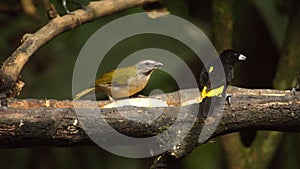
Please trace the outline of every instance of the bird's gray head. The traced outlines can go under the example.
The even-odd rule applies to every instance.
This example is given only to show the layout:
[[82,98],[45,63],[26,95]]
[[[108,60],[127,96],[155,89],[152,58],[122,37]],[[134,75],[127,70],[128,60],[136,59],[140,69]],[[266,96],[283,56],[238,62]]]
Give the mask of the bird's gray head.
[[160,62],[152,60],[145,60],[138,62],[136,65],[136,67],[138,71],[139,72],[144,74],[147,75],[151,74],[152,71],[159,68],[163,66],[164,65]]
[[237,61],[241,61],[246,60],[246,56],[243,55],[239,52],[235,50],[231,49],[227,49],[227,50],[222,51],[220,55],[220,58],[223,63],[228,63],[226,64],[234,65]]

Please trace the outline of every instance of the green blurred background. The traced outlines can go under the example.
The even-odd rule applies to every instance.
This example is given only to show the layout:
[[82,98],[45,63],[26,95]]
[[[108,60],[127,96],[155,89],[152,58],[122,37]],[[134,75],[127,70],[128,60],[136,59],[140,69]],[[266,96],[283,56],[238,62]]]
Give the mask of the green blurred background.
[[[235,71],[235,78],[232,84],[242,87],[251,88],[264,88],[291,89],[296,83],[296,74],[300,69],[300,2],[295,0],[180,0],[166,0],[161,1],[171,13],[188,20],[200,28],[210,39],[219,51],[226,48],[235,48],[247,56],[247,62],[237,65]],[[266,168],[275,169],[295,169],[300,168],[299,156],[300,152],[300,135],[296,133],[265,132],[258,132],[255,140],[250,148],[243,147],[237,134],[232,134],[215,139],[216,143],[203,145],[196,149],[178,164],[176,168],[201,169],[224,169],[251,168],[262,169]],[[110,21],[129,14],[143,11],[141,7],[136,8],[116,13],[83,25],[73,30],[61,34],[38,51],[31,59],[22,72],[21,78],[26,84],[19,98],[34,98],[71,99],[72,87],[72,72],[77,57],[86,40],[97,30]],[[98,147],[49,147],[45,146],[19,149],[0,149],[0,169],[81,169],[85,168],[92,169],[138,169],[149,168],[154,158],[140,159],[132,159],[116,156]],[[31,13],[25,10],[26,6],[22,5],[21,1],[13,0],[8,1],[0,0],[0,61],[3,62],[20,44],[21,37],[26,33],[33,33],[49,22],[45,13],[45,1],[39,0],[31,0],[37,12]],[[110,54],[123,56],[130,53],[132,49],[127,46],[135,46],[134,50],[143,49],[143,45],[155,47],[163,46],[183,58],[189,65],[195,74],[200,72],[198,65],[194,63],[193,53],[183,47],[178,47],[178,42],[171,42],[163,37],[152,37],[153,39],[145,43],[132,39],[122,43],[123,47],[117,48]],[[144,93],[149,93],[152,86],[159,86],[165,91],[171,91],[176,90],[176,86],[169,85],[169,80],[152,80]],[[60,14],[65,14],[59,0],[51,0]],[[116,61],[112,60],[108,65],[115,65]],[[77,7],[70,4],[70,7],[73,11]],[[144,36],[147,41],[151,37]],[[98,44],[105,43],[105,39]]]

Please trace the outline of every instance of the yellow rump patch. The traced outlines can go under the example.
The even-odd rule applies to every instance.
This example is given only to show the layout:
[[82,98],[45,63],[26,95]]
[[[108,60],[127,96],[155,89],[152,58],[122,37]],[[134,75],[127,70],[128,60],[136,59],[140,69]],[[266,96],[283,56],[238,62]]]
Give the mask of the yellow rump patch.
[[207,91],[207,87],[205,85],[201,93],[201,98],[202,100],[207,97],[211,97],[220,95],[220,93],[221,95],[224,89],[224,85],[223,85],[219,87],[211,90],[209,91]]
[[214,69],[213,65],[212,67],[211,65],[208,72],[211,73]]

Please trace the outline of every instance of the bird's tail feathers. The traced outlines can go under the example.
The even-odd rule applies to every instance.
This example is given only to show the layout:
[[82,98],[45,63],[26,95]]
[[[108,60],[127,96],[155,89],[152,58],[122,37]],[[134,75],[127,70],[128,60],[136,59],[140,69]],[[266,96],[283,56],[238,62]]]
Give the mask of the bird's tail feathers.
[[91,93],[91,92],[95,91],[95,87],[91,87],[91,88],[86,89],[77,94],[76,95],[74,99],[72,100],[77,100],[82,97],[86,95]]

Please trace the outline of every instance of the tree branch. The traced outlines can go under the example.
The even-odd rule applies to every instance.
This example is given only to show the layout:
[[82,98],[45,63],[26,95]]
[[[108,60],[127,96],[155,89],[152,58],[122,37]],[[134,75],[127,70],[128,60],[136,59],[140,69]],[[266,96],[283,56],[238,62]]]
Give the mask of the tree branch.
[[[8,101],[7,107],[0,107],[0,145],[3,147],[20,147],[44,144],[48,144],[60,146],[83,144],[91,144],[91,142],[77,121],[77,119],[72,101],[42,100],[32,100],[28,99],[24,100],[13,99]],[[288,91],[253,89],[246,89],[231,87],[228,92],[232,93],[233,105],[225,107],[224,113],[218,127],[211,137],[214,137],[246,128],[253,128],[263,130],[294,131],[300,131],[300,92],[293,95]],[[109,124],[120,132],[131,136],[140,137],[144,137],[156,135],[161,131],[161,127],[168,128],[177,117],[177,113],[181,107],[175,107],[149,108],[137,108],[142,112],[150,112],[154,114],[163,113],[153,125],[133,123],[123,117],[119,114],[130,114],[133,107],[125,107],[117,111],[113,108],[109,109],[102,109],[102,118],[110,121]],[[194,97],[194,89],[189,89],[168,94],[160,98],[167,100],[174,105],[178,104],[178,100],[179,93],[183,93],[186,100]],[[184,107],[184,113],[190,118],[191,111],[195,111],[193,105]],[[93,101],[82,101],[77,102],[88,110],[92,108],[85,105]],[[182,125],[191,122],[191,119],[182,119]],[[98,101],[99,107],[109,102],[106,101]],[[199,122],[203,125],[205,119],[198,117]],[[92,113],[87,120],[95,120]],[[107,132],[104,127],[101,132]],[[104,124],[93,124],[96,125],[104,126]],[[127,128],[130,123],[130,130]]]
[[[80,124],[82,120],[92,126],[90,134],[97,133],[105,136],[111,134],[108,125],[103,123],[99,123],[99,112],[92,112],[94,108],[98,108],[110,102],[108,101],[99,101],[97,102],[85,100],[77,101],[76,108],[80,108],[89,112],[88,116],[81,117],[81,121],[78,121],[74,108],[73,101],[43,100],[25,99],[27,100],[10,99],[7,103],[7,107],[0,107],[0,147],[23,147],[41,145],[66,146],[85,145],[94,144],[86,134]],[[179,120],[180,126],[177,130],[181,130],[195,121],[194,125],[185,138],[176,148],[166,152],[158,158],[152,167],[155,168],[172,168],[172,164],[188,154],[199,145],[198,138],[203,125],[215,120],[215,116],[206,118],[200,115],[196,116],[191,115],[195,112],[199,110],[195,104],[187,106],[180,107],[180,100],[185,101],[195,98],[196,89],[188,89],[162,95],[150,96],[153,98],[160,98],[168,103],[169,107],[137,108],[139,113],[134,115],[132,112],[137,110],[132,107],[122,107],[122,109],[111,108],[107,109],[102,108],[100,118],[105,120],[112,127],[119,132],[128,136],[137,137],[148,137],[157,135],[171,126],[176,119],[179,111],[183,114],[184,119]],[[229,87],[228,92],[232,94],[233,105],[226,106],[219,125],[210,137],[211,138],[248,128],[263,130],[292,131],[300,131],[300,92],[296,92],[295,96],[289,91],[284,91],[264,89],[245,89],[234,87]],[[155,121],[147,123],[140,123],[128,120],[124,117],[133,116],[138,119],[141,112],[158,117]],[[162,141],[162,146],[167,146],[166,142]],[[97,106],[89,106],[94,102]]]
[[[78,10],[74,11],[72,15],[66,15],[52,19],[49,23],[33,34],[25,34],[22,39],[22,43],[16,50],[3,64],[0,70],[0,78],[1,82],[0,89],[0,98],[7,97],[14,97],[21,90],[22,86],[15,86],[15,82],[16,83],[23,68],[31,56],[39,49],[54,38],[60,34],[64,32],[75,28],[85,23],[89,22],[106,15],[123,10],[147,3],[155,2],[160,0],[100,0],[102,1],[92,2],[87,6],[87,11],[83,10]],[[12,89],[13,87],[18,89]]]

